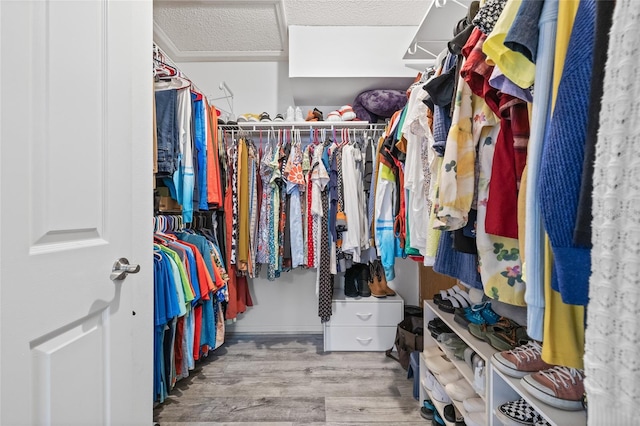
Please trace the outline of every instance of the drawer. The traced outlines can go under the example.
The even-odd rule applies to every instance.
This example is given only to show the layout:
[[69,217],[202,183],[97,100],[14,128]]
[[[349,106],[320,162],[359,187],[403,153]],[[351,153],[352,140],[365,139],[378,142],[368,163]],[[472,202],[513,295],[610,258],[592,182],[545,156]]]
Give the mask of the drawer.
[[329,326],[372,326],[376,327],[383,326],[395,326],[402,321],[404,315],[402,299],[393,302],[385,301],[370,301],[364,302],[357,300],[352,301],[348,300],[334,300],[332,305],[333,309],[332,315],[329,322]]
[[324,330],[324,351],[384,351],[391,348],[394,342],[397,327],[335,327],[325,325]]

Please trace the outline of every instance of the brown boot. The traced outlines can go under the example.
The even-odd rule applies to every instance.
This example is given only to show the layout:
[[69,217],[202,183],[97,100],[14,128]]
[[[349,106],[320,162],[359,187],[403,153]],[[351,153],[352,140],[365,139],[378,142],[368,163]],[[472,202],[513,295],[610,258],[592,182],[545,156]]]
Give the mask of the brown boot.
[[383,288],[380,280],[379,274],[376,273],[376,264],[371,262],[370,267],[370,272],[368,281],[368,285],[372,296],[379,298],[386,298],[386,293]]
[[396,295],[395,291],[388,287],[382,264],[378,261],[376,261],[377,274],[379,277],[380,286],[382,293],[383,291],[386,296],[394,296]]

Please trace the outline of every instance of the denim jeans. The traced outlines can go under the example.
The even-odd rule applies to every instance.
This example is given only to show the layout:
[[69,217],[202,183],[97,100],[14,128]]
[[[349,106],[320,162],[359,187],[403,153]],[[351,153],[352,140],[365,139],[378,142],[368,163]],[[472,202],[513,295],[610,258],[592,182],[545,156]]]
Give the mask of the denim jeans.
[[158,142],[158,175],[163,176],[172,176],[177,169],[177,159],[179,150],[178,143],[178,125],[176,117],[177,93],[175,89],[155,91],[157,136]]

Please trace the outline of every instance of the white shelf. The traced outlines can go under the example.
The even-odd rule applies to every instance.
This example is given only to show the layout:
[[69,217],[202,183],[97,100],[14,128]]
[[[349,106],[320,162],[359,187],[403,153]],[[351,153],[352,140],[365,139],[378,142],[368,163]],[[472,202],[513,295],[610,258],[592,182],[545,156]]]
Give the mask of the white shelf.
[[481,356],[485,362],[485,365],[488,365],[493,354],[499,352],[487,343],[471,335],[467,328],[455,322],[454,315],[445,312],[439,309],[435,303],[431,300],[426,300],[425,305],[429,307],[434,312],[436,316],[441,318],[446,325],[450,328],[468,345],[475,350],[476,353]]
[[[368,129],[369,128],[384,129],[387,124],[385,123],[370,123],[367,121],[340,121],[292,122],[281,121],[283,122],[267,121],[269,122],[238,122],[236,127],[243,129],[251,129],[256,130],[274,128],[290,128],[303,130],[307,130],[311,128],[321,128],[330,129],[333,127],[337,129],[346,128]],[[224,125],[228,127],[235,127],[235,125]]]
[[[450,361],[455,365],[458,370],[460,370],[460,367],[466,367],[466,369],[470,371],[470,369],[464,362],[459,360],[453,356],[452,352],[445,347],[439,346],[444,350],[445,354]],[[463,417],[466,416],[466,410],[464,409],[463,402],[451,398],[453,404],[461,414]],[[421,368],[426,368],[425,357],[423,352],[421,355]],[[432,400],[430,393],[423,383],[424,377],[421,377],[421,383],[429,395]],[[465,379],[469,381],[470,385],[473,387],[472,383],[473,377],[471,375],[471,382],[465,375]],[[439,375],[432,373],[438,382],[439,380]],[[480,396],[484,400],[483,396],[476,393],[476,396]],[[444,418],[444,413],[442,410],[442,418],[446,421]],[[439,401],[433,401],[435,405]],[[443,407],[448,404],[442,404]],[[461,373],[465,373],[461,371]]]
[[408,47],[402,59],[409,60],[423,60],[428,59],[433,60],[441,50],[447,48],[447,42],[453,37],[452,32],[459,20],[467,15],[467,9],[472,0],[431,0],[429,7]]
[[[520,379],[512,378],[502,373],[493,366],[491,359],[497,351],[487,343],[478,339],[471,335],[466,327],[455,322],[454,315],[441,311],[433,301],[429,300],[424,302],[425,330],[430,319],[439,318],[470,347],[485,360],[486,381],[485,394],[480,396],[485,402],[489,425],[500,426],[501,423],[495,414],[495,409],[502,404],[522,397],[542,416],[553,426],[586,426],[586,411],[566,411],[551,406],[539,400],[528,394],[521,384]],[[469,382],[473,384],[473,376],[471,368],[463,361],[458,360],[448,348],[433,338],[429,343],[425,343],[425,347],[434,344],[439,346],[454,365]],[[463,413],[464,407],[454,401],[454,405]]]
[[516,392],[520,395],[541,415],[553,426],[564,426],[568,425],[575,426],[587,425],[586,413],[584,410],[578,411],[572,411],[562,410],[547,404],[531,396],[522,386],[519,378],[513,378],[502,373],[496,368],[492,368],[493,372],[505,382]]
[[[471,386],[473,389],[474,379],[474,374],[470,367],[468,366],[466,362],[455,357],[454,353],[448,348],[440,342],[436,341],[438,345],[444,352],[447,357],[454,365]],[[485,401],[485,396],[480,394],[477,395]]]

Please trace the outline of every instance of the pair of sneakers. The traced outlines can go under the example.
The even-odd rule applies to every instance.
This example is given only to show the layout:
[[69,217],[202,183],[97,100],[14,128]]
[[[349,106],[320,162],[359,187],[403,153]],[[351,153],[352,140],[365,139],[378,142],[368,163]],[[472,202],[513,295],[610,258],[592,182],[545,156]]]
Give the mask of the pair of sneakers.
[[444,407],[442,416],[438,412],[435,406],[431,400],[424,400],[422,405],[420,415],[426,420],[432,420],[432,425],[437,426],[446,425],[444,418],[448,422],[456,425],[457,426],[461,426],[465,425],[463,417],[453,404],[449,404]]
[[353,110],[352,105],[343,105],[340,109],[332,111],[328,114],[326,121],[352,121],[356,119],[356,114]]
[[458,323],[466,327],[469,323],[480,324],[487,324],[491,325],[496,323],[501,318],[496,312],[492,310],[490,301],[486,301],[482,303],[463,308],[455,308],[454,313],[454,320]]
[[514,401],[510,401],[503,404],[496,408],[495,413],[497,418],[501,421],[503,425],[510,426],[549,426],[549,424],[535,409],[522,398]]
[[303,116],[302,111],[300,107],[296,107],[295,110],[292,106],[288,106],[286,113],[286,116],[284,121],[289,122],[305,122],[305,120]]
[[584,383],[584,374],[583,370],[562,366],[550,365],[542,360],[542,346],[537,341],[531,341],[512,350],[500,352],[493,355],[492,360],[493,365],[500,371],[509,376],[521,379],[521,384],[526,391],[536,398],[550,405],[560,409],[577,411],[583,409]]

